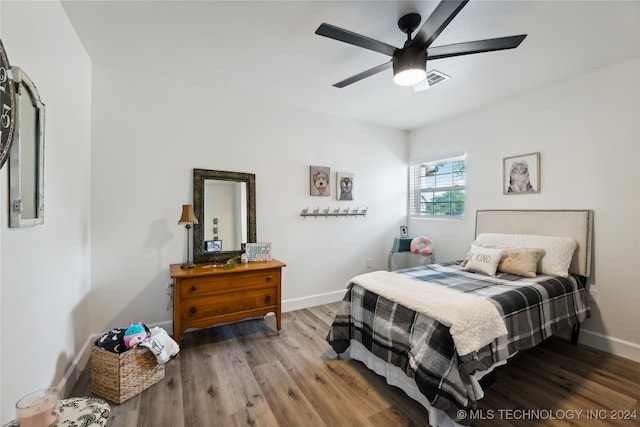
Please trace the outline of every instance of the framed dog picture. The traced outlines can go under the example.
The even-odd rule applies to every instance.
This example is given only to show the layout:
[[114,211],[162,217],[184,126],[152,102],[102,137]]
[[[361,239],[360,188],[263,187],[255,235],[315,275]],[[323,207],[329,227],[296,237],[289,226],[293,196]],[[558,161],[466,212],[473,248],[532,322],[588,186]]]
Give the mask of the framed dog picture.
[[538,152],[503,158],[503,194],[507,195],[540,193],[540,153]]
[[322,166],[310,166],[310,196],[330,196],[330,168]]
[[354,200],[354,173],[338,172],[336,174],[336,196],[337,200],[347,200],[349,201]]

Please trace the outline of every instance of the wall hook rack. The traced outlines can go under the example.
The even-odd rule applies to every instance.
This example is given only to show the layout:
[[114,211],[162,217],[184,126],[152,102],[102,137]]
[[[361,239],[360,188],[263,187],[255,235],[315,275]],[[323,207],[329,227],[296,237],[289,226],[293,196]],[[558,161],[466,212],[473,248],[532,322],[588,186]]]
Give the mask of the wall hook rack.
[[362,209],[362,210],[358,207],[352,209],[348,207],[343,209],[337,208],[332,209],[328,207],[322,210],[318,207],[310,211],[308,207],[301,210],[300,216],[305,217],[319,217],[360,216],[366,216],[369,207]]

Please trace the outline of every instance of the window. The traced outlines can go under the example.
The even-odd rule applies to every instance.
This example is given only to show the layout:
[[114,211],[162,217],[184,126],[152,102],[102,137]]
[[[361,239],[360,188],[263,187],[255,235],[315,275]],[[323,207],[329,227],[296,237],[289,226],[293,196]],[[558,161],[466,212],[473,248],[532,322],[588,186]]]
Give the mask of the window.
[[464,215],[465,193],[465,155],[436,161],[414,163],[409,165],[409,212],[411,217],[434,218],[443,218],[462,219]]

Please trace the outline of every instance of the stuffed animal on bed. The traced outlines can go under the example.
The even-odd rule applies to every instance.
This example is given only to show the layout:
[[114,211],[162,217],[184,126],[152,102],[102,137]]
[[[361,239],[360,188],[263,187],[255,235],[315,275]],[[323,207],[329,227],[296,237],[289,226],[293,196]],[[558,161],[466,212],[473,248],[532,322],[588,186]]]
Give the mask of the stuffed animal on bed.
[[127,348],[131,348],[140,342],[146,339],[149,335],[148,330],[144,324],[140,320],[138,324],[133,324],[133,322],[130,322],[128,327],[125,332],[124,338],[124,342]]

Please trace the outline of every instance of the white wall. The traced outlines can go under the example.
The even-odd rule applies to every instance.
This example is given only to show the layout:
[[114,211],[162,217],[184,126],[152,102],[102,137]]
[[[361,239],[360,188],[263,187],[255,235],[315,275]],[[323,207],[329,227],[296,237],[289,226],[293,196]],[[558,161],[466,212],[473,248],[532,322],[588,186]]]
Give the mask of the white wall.
[[[592,307],[592,318],[585,323],[581,333],[582,342],[640,361],[640,289],[638,285],[640,252],[639,225],[640,178],[638,173],[640,137],[640,65],[638,59],[605,68],[492,106],[446,122],[410,132],[410,160],[430,159],[457,151],[467,152],[467,203],[464,221],[411,220],[409,224],[411,234],[425,234],[436,240],[436,255],[439,261],[462,259],[474,237],[475,211],[479,209],[510,208],[522,209],[545,208],[587,208],[595,210],[593,275],[588,282],[598,293],[598,303]],[[540,194],[507,196],[502,194],[502,158],[532,152],[541,152],[541,190]]]
[[0,173],[0,237],[1,333],[0,340],[2,352],[0,389],[1,393],[0,419],[3,424],[14,417],[14,404],[21,396],[39,388],[57,385],[89,334],[90,252],[89,190],[91,65],[59,2],[15,2],[3,0],[0,4],[1,18],[1,37],[11,64],[21,67],[35,83],[46,107],[44,225],[18,229],[9,229],[7,215],[8,161]]
[[[172,312],[167,310],[168,298],[165,293],[169,264],[183,262],[186,256],[185,228],[177,224],[182,204],[192,202],[192,169],[197,168],[255,173],[256,177],[258,241],[272,242],[273,255],[287,264],[283,272],[283,310],[340,299],[347,280],[352,276],[366,271],[365,260],[371,257],[374,269],[385,269],[388,250],[400,224],[406,222],[406,181],[407,133],[285,106],[262,103],[259,98],[232,88],[212,87],[214,83],[191,81],[187,72],[176,75],[155,74],[94,64],[92,177],[92,284],[99,309],[94,312],[91,330],[98,331],[141,319],[148,323],[169,322],[166,328],[171,329]],[[356,177],[356,200],[352,202],[336,201],[334,186],[331,198],[309,196],[309,165],[330,166],[334,180],[336,171],[354,172]],[[355,218],[303,218],[298,215],[304,207],[319,207],[369,207],[368,216]]]

